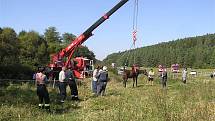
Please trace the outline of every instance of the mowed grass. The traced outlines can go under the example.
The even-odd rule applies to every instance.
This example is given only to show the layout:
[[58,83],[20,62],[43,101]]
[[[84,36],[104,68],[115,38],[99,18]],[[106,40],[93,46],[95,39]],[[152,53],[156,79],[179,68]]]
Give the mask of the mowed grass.
[[[106,96],[100,97],[94,97],[91,93],[91,80],[87,79],[83,81],[81,86],[79,86],[79,95],[82,101],[74,102],[68,97],[65,103],[60,105],[58,102],[58,89],[48,88],[49,90],[51,102],[51,114],[37,108],[38,100],[36,94],[36,89],[34,85],[26,83],[24,84],[11,84],[8,86],[1,87],[0,92],[0,120],[29,121],[29,120],[34,121],[72,121],[70,120],[78,121],[215,121],[215,79],[210,79],[209,75],[205,75],[210,71],[206,70],[199,70],[203,74],[196,77],[189,77],[187,85],[181,82],[181,74],[173,79],[171,75],[169,75],[168,82],[168,87],[166,90],[161,88],[160,80],[157,76],[154,82],[155,82],[153,86],[147,85],[147,78],[141,74],[138,83],[138,87],[132,88],[132,80],[128,80],[127,88],[123,87],[122,81],[120,76],[115,75],[110,72],[110,81],[107,86]],[[68,89],[68,95],[69,97],[69,87]]]

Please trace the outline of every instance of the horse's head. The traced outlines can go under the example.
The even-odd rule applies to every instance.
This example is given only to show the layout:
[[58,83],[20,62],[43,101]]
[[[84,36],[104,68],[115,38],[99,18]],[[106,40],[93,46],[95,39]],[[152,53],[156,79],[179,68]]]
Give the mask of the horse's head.
[[131,71],[124,69],[122,75],[123,79],[126,79],[130,77],[131,73]]

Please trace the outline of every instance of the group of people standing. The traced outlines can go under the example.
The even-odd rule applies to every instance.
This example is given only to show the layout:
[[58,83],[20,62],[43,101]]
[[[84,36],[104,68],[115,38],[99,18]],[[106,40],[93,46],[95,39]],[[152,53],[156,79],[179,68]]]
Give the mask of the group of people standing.
[[[71,92],[71,96],[72,100],[79,100],[78,95],[78,91],[75,77],[72,70],[65,67],[62,67],[62,69],[59,74],[59,82],[60,102],[63,103],[64,103],[65,99],[66,99],[67,95],[66,89],[68,85],[69,85]],[[35,77],[37,88],[37,94],[39,98],[39,108],[44,108],[48,110],[50,110],[50,102],[49,95],[48,91],[46,87],[46,83],[48,82],[47,77],[46,77],[44,68],[40,68],[36,74]],[[108,80],[108,71],[106,66],[100,67],[101,66],[97,66],[93,72],[92,85],[92,91],[95,96],[100,96],[98,95],[104,96]],[[167,71],[165,68],[163,71],[159,73],[159,75],[161,79],[161,83],[163,88],[166,88],[167,84]],[[153,86],[154,76],[155,78],[155,73],[152,68],[150,70],[148,73],[148,80],[151,86],[152,84]],[[185,68],[182,72],[182,79],[183,83],[186,83],[187,77],[187,69]]]
[[[76,83],[76,79],[74,75],[72,70],[65,67],[62,67],[62,69],[59,74],[59,83],[60,101],[62,103],[64,103],[65,99],[66,99],[67,95],[66,89],[68,85],[69,85],[71,92],[71,99],[74,100],[79,100],[78,93],[77,85]],[[47,77],[45,74],[45,68],[39,68],[38,71],[35,76],[35,79],[37,87],[37,93],[39,100],[39,108],[43,109],[44,108],[50,111],[50,101],[49,94],[47,89],[46,84],[48,81]],[[98,96],[100,95],[104,96],[108,79],[108,71],[106,66],[100,67],[101,66],[97,66],[97,67],[93,72],[92,90],[94,94],[94,95]]]
[[[164,70],[159,73],[159,77],[161,78],[161,83],[163,88],[166,88],[167,84],[167,72],[165,68]],[[149,73],[148,71],[148,82],[151,84],[149,85],[153,85],[155,75],[155,71],[154,73],[153,69],[150,69]]]
[[[72,70],[70,69],[65,68],[67,67],[62,67],[62,69],[60,73],[59,74],[59,83],[60,101],[61,103],[65,103],[64,102],[67,96],[66,88],[68,84],[69,85],[71,92],[71,96],[72,100],[79,100],[78,95],[78,91],[76,83],[76,80]],[[45,68],[39,68],[37,73],[35,75],[35,79],[37,87],[37,93],[39,100],[39,108],[48,110],[49,112],[50,110],[50,100],[48,91],[46,85],[48,81],[47,76],[45,74]]]
[[66,88],[68,84],[69,85],[71,92],[71,96],[72,100],[79,100],[78,95],[78,91],[75,77],[72,70],[70,69],[65,68],[67,67],[62,67],[62,69],[60,73],[59,74],[59,84],[60,98],[60,102],[63,103],[64,103],[65,100],[67,96]]
[[95,96],[99,96],[100,95],[104,96],[105,95],[106,85],[107,87],[108,75],[108,71],[106,66],[100,67],[101,66],[97,66],[95,70],[93,72],[92,88],[92,91]]
[[[168,70],[164,69],[160,72],[159,71],[159,76],[161,79],[161,83],[163,88],[166,88],[167,84],[167,71]],[[154,78],[155,76],[155,71],[154,73],[153,69],[150,69],[149,73],[148,71],[148,81],[150,85],[153,85]],[[182,81],[185,85],[186,84],[187,78],[187,72],[188,74],[187,69],[188,68],[184,68],[182,72]]]

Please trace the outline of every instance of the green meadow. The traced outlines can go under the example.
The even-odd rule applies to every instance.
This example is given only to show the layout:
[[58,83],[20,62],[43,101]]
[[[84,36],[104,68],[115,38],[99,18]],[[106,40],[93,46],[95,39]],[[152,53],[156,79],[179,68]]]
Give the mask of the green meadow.
[[63,104],[58,103],[58,88],[52,88],[52,86],[48,86],[51,102],[51,112],[47,112],[44,110],[38,109],[37,105],[38,103],[38,99],[36,93],[36,88],[34,84],[30,83],[10,83],[0,87],[0,120],[3,121],[54,121],[119,121],[215,121],[215,79],[210,79],[210,74],[212,70],[203,69],[199,69],[196,78],[188,74],[188,80],[186,85],[181,82],[181,74],[175,75],[174,79],[171,73],[168,74],[168,85],[167,89],[161,89],[160,78],[156,76],[153,87],[147,83],[147,79],[144,75],[140,75],[138,81],[138,87],[132,87],[132,79],[128,80],[127,88],[123,87],[122,81],[120,76],[109,72],[110,80],[108,83],[105,96],[96,97],[91,94],[91,79],[84,79],[79,86],[79,91],[80,101],[72,101],[69,94],[69,88],[67,89],[68,97],[65,103]]

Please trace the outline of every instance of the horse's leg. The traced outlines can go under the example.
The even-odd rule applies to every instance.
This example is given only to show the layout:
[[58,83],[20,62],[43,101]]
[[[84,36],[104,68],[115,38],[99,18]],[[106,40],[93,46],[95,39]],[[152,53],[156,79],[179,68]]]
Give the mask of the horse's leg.
[[135,78],[135,77],[133,77],[133,86],[134,88]]
[[123,79],[124,88],[125,86],[126,88],[126,85],[127,79]]
[[126,84],[128,79],[128,77],[125,81],[125,88],[127,85]]
[[135,80],[136,78],[136,88],[137,86],[137,80],[138,76],[136,76]]

